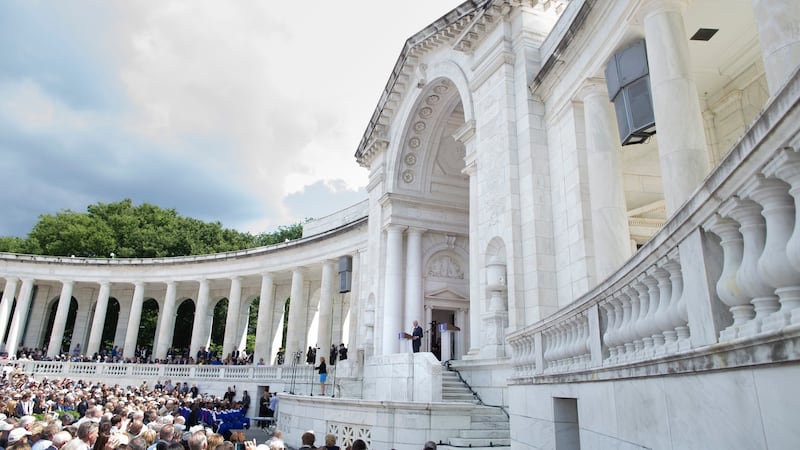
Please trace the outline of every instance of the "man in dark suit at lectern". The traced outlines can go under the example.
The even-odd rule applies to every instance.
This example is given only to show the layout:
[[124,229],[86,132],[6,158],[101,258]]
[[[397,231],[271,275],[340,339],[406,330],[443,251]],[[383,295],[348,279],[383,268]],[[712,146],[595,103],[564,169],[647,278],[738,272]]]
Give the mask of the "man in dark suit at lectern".
[[422,344],[423,331],[422,327],[419,326],[418,321],[413,321],[412,342],[412,349],[414,353],[420,352],[421,342]]

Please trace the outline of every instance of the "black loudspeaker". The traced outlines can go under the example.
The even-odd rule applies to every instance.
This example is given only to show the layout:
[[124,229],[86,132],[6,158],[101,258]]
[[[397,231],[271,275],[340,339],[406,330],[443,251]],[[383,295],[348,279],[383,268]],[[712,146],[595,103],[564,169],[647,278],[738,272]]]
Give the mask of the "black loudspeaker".
[[339,293],[346,293],[351,291],[352,262],[352,257],[346,255],[339,258],[339,267],[338,271],[339,275]]
[[606,67],[605,73],[610,100],[614,102],[621,144],[626,145],[643,143],[651,136],[656,133],[654,113],[649,81],[649,69],[646,51],[645,41],[641,40],[617,52]]

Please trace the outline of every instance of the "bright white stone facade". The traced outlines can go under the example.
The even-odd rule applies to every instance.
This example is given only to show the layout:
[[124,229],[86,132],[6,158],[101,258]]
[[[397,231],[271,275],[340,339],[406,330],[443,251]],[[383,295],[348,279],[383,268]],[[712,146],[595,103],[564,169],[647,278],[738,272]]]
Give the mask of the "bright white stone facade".
[[[121,309],[114,343],[133,352],[142,301],[154,298],[162,312],[155,345],[156,356],[168,349],[177,305],[190,300],[197,306],[190,344],[192,353],[207,342],[213,304],[226,297],[238,312],[227,319],[224,349],[240,349],[249,302],[261,296],[255,355],[271,361],[287,298],[291,297],[286,355],[346,338],[351,358],[337,367],[336,398],[284,395],[280,419],[291,444],[307,429],[368,437],[372,448],[417,449],[428,439],[451,441],[472,436],[468,405],[443,401],[443,367],[429,353],[409,354],[409,344],[396,336],[413,322],[454,324],[460,331],[446,331],[439,351],[489,405],[504,405],[510,416],[510,445],[514,448],[663,448],[667,449],[792,448],[800,441],[795,400],[800,397],[800,208],[800,3],[792,0],[467,1],[407,41],[354,156],[369,173],[368,200],[306,226],[304,239],[270,248],[216,255],[158,260],[98,260],[1,255],[0,268],[5,285],[0,306],[0,327],[8,327],[7,349],[61,342],[71,297],[79,304],[71,343],[92,352],[99,345],[97,316],[113,296]],[[642,38],[646,45],[657,134],[644,144],[621,146],[603,72],[616,51]],[[216,390],[228,380],[303,394],[311,388],[308,366],[289,376],[285,367],[119,369],[122,378],[175,373]],[[25,366],[33,372],[101,377],[109,368],[51,364]],[[352,292],[338,295],[334,262],[344,254],[353,257]],[[720,29],[708,42],[688,39],[698,28]],[[50,313],[56,316],[51,336],[42,335]],[[483,433],[503,444],[501,434]]]

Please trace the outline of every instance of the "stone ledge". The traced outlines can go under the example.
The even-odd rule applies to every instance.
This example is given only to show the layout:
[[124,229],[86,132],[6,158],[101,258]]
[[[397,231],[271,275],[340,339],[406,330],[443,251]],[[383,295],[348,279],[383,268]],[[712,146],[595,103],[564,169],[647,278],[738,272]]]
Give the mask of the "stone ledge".
[[747,368],[796,362],[800,361],[800,326],[792,326],[778,332],[706,346],[681,354],[665,356],[649,360],[559,374],[546,374],[509,378],[509,385],[554,384],[607,381],[634,378],[653,377]]

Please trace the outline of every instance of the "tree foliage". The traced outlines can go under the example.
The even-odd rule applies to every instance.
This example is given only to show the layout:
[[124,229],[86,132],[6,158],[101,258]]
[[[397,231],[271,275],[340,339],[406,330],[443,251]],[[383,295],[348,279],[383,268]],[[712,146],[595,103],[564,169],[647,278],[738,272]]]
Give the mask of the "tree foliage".
[[26,239],[11,237],[0,237],[0,251],[58,256],[105,257],[146,258],[198,255],[239,250],[269,245],[300,238],[303,227],[302,223],[279,227],[277,231],[253,235],[226,228],[219,222],[206,222],[196,219],[180,216],[175,209],[165,209],[146,203],[136,206],[129,198],[115,203],[99,203],[88,206],[86,214],[65,209],[53,215],[47,214],[41,215]]

